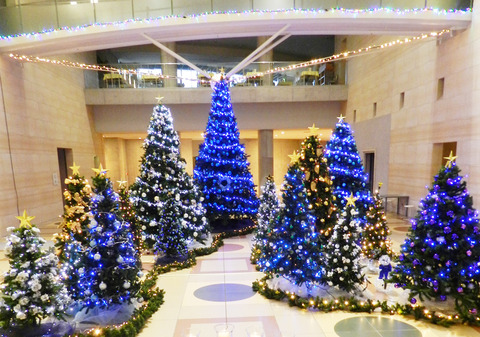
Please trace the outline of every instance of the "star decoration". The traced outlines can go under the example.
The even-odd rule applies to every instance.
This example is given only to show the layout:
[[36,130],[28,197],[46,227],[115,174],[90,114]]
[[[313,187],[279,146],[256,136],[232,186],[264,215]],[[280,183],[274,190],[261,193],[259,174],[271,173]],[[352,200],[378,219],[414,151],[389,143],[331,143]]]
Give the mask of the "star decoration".
[[345,118],[342,114],[338,117],[337,116],[338,122],[339,123],[343,123]]
[[346,206],[348,207],[350,205],[354,207],[355,207],[355,201],[359,199],[355,197],[354,198],[353,193],[351,193],[349,197],[345,197],[345,198],[347,201],[347,202]]
[[315,127],[315,124],[314,124],[310,127],[307,128],[310,130],[310,134],[312,135],[316,135],[318,133],[319,129],[320,128]]
[[294,152],[290,155],[287,156],[289,156],[291,160],[290,163],[293,164],[297,162],[300,157],[300,156],[296,151],[292,151]]
[[445,165],[446,168],[450,168],[452,167],[452,163],[456,160],[457,156],[453,156],[453,151],[450,151],[450,153],[448,157],[444,157],[444,159],[447,159],[447,161]]
[[101,163],[98,169],[94,168],[91,169],[98,175],[105,175],[108,170],[107,169],[103,169],[102,165]]
[[219,70],[221,74],[224,74],[225,70],[224,67],[221,67]]
[[19,221],[20,219],[20,228],[27,228],[27,229],[32,227],[31,221],[36,217],[34,216],[28,216],[26,212],[26,210],[25,209],[22,216],[18,216],[16,217]]
[[164,97],[163,96],[161,97],[162,96],[159,96],[155,97],[157,101],[157,104],[162,104],[162,101]]
[[119,188],[125,188],[127,184],[127,181],[117,181],[119,185]]
[[74,161],[73,166],[70,166],[70,168],[72,171],[72,175],[80,175],[79,170],[80,166],[77,166],[75,163]]

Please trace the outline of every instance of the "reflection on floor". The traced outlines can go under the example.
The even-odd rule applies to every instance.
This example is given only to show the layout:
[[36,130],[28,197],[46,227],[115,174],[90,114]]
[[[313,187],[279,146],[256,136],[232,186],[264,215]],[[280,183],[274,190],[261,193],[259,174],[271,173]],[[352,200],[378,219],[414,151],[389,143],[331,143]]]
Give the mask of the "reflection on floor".
[[[473,328],[464,326],[457,326],[446,328],[397,316],[355,314],[342,312],[322,313],[291,308],[285,303],[269,300],[251,291],[251,282],[262,277],[262,273],[257,272],[249,262],[251,236],[225,239],[225,245],[216,253],[198,259],[198,264],[191,269],[174,272],[163,275],[159,278],[158,286],[166,291],[165,302],[141,333],[139,337],[185,337],[187,332],[203,337],[217,337],[216,326],[226,323],[233,326],[233,337],[249,337],[247,331],[255,330],[264,332],[264,337],[418,337],[442,337],[459,336],[480,337],[480,332]],[[409,222],[390,214],[388,218],[395,250],[398,251],[409,226]]]
[[[157,285],[166,291],[165,302],[150,320],[139,337],[186,337],[189,333],[198,337],[217,337],[216,329],[219,325],[228,324],[233,328],[233,337],[257,337],[252,330],[264,332],[264,337],[426,337],[450,337],[457,336],[480,337],[480,329],[464,326],[445,328],[399,316],[388,316],[375,313],[370,315],[340,312],[322,313],[291,308],[285,303],[267,299],[253,292],[251,288],[252,281],[263,277],[250,263],[251,236],[226,239],[225,244],[218,252],[211,255],[198,258],[197,265],[190,269],[172,272],[160,276]],[[409,222],[390,214],[388,218],[395,251],[398,252],[409,226]],[[0,273],[9,269],[8,261],[3,255],[4,239],[0,244]],[[42,236],[51,242],[51,233],[58,231],[55,225],[42,227]],[[142,259],[147,270],[153,266],[153,256],[146,256]],[[383,296],[388,299],[386,292]]]

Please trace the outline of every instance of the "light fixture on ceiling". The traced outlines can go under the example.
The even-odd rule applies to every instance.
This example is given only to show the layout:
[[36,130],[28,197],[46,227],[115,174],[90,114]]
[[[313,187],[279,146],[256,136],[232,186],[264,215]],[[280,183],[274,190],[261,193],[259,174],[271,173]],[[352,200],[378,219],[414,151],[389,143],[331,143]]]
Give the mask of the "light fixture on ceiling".
[[70,1],[70,4],[73,5],[77,5],[77,1]]
[[98,3],[98,0],[91,0],[89,1],[93,4]]

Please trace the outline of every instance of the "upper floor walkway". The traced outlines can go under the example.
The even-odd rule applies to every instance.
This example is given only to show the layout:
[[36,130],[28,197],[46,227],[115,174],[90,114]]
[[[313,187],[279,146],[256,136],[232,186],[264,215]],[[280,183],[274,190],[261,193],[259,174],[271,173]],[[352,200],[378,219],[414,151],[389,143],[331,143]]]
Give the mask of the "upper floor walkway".
[[79,0],[75,1],[45,0],[11,1],[0,1],[0,53],[20,53],[28,55],[57,55],[152,43],[144,36],[163,42],[235,37],[268,36],[287,26],[283,34],[300,35],[358,35],[373,34],[405,36],[449,29],[466,29],[471,23],[471,0],[284,0],[275,1],[261,0],[200,0],[196,1],[174,0],[155,1],[151,0]]

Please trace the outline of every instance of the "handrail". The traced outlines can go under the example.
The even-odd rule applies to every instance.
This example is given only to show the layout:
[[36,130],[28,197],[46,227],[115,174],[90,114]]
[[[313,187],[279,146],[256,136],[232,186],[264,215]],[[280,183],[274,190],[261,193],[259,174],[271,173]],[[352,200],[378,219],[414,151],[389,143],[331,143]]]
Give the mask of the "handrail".
[[[210,80],[203,74],[208,73],[211,77],[215,74],[226,73],[235,67],[236,63],[228,62],[215,67],[201,67],[202,73],[183,64],[179,63],[126,64],[113,64],[103,65],[119,70],[115,72],[94,72],[86,69],[89,84],[88,88],[140,88],[163,87],[166,83],[165,79],[173,80],[173,86],[189,88],[202,87],[210,87]],[[304,69],[292,69],[279,72],[268,78],[269,83],[263,80],[264,75],[258,70],[267,68],[272,69],[298,63],[300,61],[268,62],[254,62],[240,72],[236,73],[229,78],[230,86],[257,86],[268,85],[273,86],[322,85],[337,84],[334,80],[338,75],[334,74],[335,67],[334,63],[329,63],[327,68],[325,64]],[[170,69],[169,74],[176,69],[177,76],[164,76],[166,66]],[[318,78],[328,78],[321,83]]]

